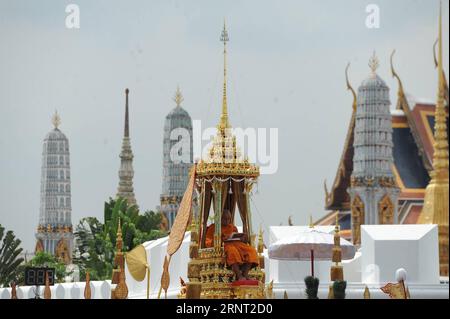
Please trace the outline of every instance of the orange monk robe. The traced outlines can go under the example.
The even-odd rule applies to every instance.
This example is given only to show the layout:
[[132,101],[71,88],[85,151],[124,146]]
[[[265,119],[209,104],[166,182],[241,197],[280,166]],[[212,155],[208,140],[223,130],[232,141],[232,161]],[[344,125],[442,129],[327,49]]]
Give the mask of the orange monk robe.
[[[226,255],[226,260],[228,267],[236,263],[240,265],[244,263],[249,263],[256,267],[259,263],[257,253],[255,248],[248,244],[241,241],[234,241],[230,242],[224,242],[224,248]],[[232,233],[237,233],[238,231],[234,225],[230,224],[229,225],[221,227],[222,234],[221,235],[222,241],[224,241],[230,237]],[[213,224],[208,227],[206,234],[206,242],[205,240],[206,247],[213,247],[214,239],[215,225]]]

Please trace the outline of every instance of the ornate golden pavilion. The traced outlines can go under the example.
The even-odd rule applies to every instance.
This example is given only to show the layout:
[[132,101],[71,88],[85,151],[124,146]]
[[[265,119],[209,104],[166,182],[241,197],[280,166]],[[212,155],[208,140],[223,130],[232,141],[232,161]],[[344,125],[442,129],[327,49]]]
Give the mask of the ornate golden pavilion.
[[[228,118],[227,97],[226,46],[228,35],[225,25],[220,39],[224,44],[224,78],[221,116],[213,142],[207,157],[196,163],[190,173],[190,179],[169,237],[168,252],[169,257],[165,259],[163,274],[161,280],[161,288],[167,291],[169,284],[168,265],[171,257],[179,248],[186,229],[191,224],[190,260],[188,264],[188,281],[179,298],[219,298],[223,299],[246,298],[266,298],[265,281],[262,232],[260,231],[256,245],[256,236],[252,230],[252,223],[250,207],[250,195],[259,175],[259,167],[242,158],[242,154],[236,144],[236,138],[232,133]],[[234,222],[238,210],[242,223],[242,232],[246,234],[250,245],[256,246],[259,258],[259,266],[250,270],[249,275],[252,280],[253,285],[233,285],[234,274],[227,266],[223,243],[221,239],[221,219],[223,210],[230,210]],[[206,247],[205,241],[209,218],[212,213],[215,226],[214,247]],[[194,190],[196,191],[199,203],[199,211],[198,216],[192,216],[191,210]]]

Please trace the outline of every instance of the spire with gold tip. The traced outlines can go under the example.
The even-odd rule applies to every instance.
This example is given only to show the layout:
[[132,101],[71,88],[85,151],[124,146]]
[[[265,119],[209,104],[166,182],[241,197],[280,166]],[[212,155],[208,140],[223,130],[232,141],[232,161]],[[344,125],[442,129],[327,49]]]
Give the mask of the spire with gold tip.
[[123,271],[124,267],[124,262],[123,247],[123,243],[121,225],[121,220],[119,216],[118,221],[118,225],[116,239],[116,253],[114,259],[114,265],[115,269],[113,269],[112,279],[112,283],[114,284],[118,284],[120,280],[120,272]]
[[178,85],[177,88],[177,89],[174,96],[173,100],[176,104],[177,107],[181,106],[181,104],[184,100],[184,98]]
[[54,125],[55,129],[59,129],[58,128],[61,123],[61,119],[56,109],[55,112],[53,116],[52,117],[52,124]]
[[224,21],[224,24],[220,39],[223,43],[224,47],[224,68],[223,91],[221,113],[220,119],[217,128],[217,134],[213,139],[211,148],[208,151],[208,155],[198,163],[196,170],[196,175],[201,176],[222,175],[255,178],[259,176],[259,167],[249,162],[248,158],[243,158],[241,151],[237,145],[236,136],[233,134],[228,115],[227,92],[227,43],[229,40],[228,32]]
[[447,131],[445,104],[445,82],[443,69],[442,38],[442,3],[441,3],[439,19],[438,56],[438,93],[435,114],[434,150],[433,159],[433,169],[430,175],[431,179],[426,189],[421,222],[427,224],[431,223],[438,225],[439,239],[439,248],[440,272],[441,276],[448,276],[448,265],[449,261],[448,257],[449,233],[449,161]]
[[227,73],[226,54],[227,56],[226,44],[229,40],[228,33],[226,29],[226,25],[224,20],[224,22],[223,31],[222,31],[220,40],[223,42],[224,46],[224,52],[223,50],[224,58],[224,78],[223,87],[222,108],[222,112],[220,120],[219,129],[225,129],[230,127],[228,119],[227,97]]
[[376,70],[378,69],[379,65],[379,61],[377,55],[376,57],[376,53],[374,50],[372,57],[370,59],[368,64],[371,70],[373,76],[377,75],[376,74]]

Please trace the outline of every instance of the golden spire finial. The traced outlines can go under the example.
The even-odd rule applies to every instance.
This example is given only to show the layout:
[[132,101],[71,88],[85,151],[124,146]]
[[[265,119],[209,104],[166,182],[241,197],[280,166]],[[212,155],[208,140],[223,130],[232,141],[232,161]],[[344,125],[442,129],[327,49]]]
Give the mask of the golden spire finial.
[[357,97],[355,91],[351,85],[349,81],[348,74],[348,70],[350,66],[350,62],[349,61],[345,70],[346,82],[347,86],[347,90],[349,90],[352,92],[353,98],[352,107],[354,111],[356,111],[357,105]]
[[224,46],[224,52],[223,50],[224,58],[224,76],[223,87],[222,108],[222,112],[219,126],[222,130],[229,127],[228,117],[227,102],[227,77],[226,79],[227,74],[226,55],[227,53],[226,48],[226,44],[229,40],[228,33],[226,29],[225,19],[224,24],[220,40],[223,42]]
[[376,70],[378,69],[379,65],[379,61],[376,55],[376,52],[374,51],[372,57],[369,59],[369,63],[368,64],[372,72],[372,74],[376,74]]
[[55,112],[53,116],[52,117],[52,124],[54,125],[55,129],[57,129],[61,122],[60,115],[59,117],[58,113],[56,109]]
[[177,104],[175,105],[180,106],[181,104],[184,100],[184,98],[180,90],[179,86],[177,86],[177,89],[174,96],[173,101]]
[[120,239],[122,237],[121,222],[120,216],[118,219],[118,225],[117,234],[118,238],[120,235]]

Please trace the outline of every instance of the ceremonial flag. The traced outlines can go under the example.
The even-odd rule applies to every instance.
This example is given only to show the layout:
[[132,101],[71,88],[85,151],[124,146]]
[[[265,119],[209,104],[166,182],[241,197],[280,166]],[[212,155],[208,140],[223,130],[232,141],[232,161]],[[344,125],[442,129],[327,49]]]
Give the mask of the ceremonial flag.
[[390,298],[393,299],[407,299],[407,296],[405,291],[404,282],[400,282],[395,284],[394,283],[390,283],[386,284],[383,288],[382,286],[381,289],[384,293],[389,294]]

